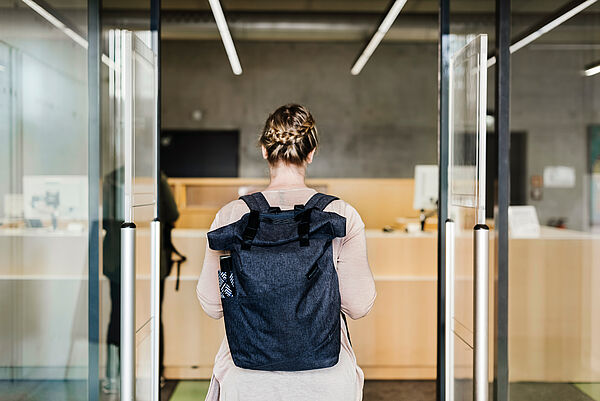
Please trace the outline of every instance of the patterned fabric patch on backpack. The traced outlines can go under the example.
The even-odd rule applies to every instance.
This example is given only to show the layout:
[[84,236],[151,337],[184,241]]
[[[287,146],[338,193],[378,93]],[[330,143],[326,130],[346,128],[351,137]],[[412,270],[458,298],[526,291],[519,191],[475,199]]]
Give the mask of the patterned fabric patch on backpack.
[[219,286],[220,290],[221,298],[233,297],[235,292],[235,287],[234,283],[233,276],[230,272],[224,272],[219,270],[218,273]]

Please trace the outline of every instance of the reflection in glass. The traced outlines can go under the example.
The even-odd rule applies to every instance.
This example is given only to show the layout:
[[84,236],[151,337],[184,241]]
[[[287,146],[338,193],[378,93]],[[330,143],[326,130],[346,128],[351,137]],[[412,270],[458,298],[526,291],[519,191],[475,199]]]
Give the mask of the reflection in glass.
[[[528,150],[521,156],[526,159],[521,168],[510,173],[522,176],[530,185],[525,197],[526,204],[533,207],[540,224],[539,230],[523,235],[517,221],[510,222],[512,232],[509,244],[509,356],[510,394],[511,400],[521,400],[525,394],[546,400],[597,399],[600,388],[600,297],[600,239],[598,232],[596,207],[599,191],[594,177],[597,173],[598,147],[597,133],[600,114],[600,88],[598,76],[584,76],[584,68],[600,58],[600,50],[597,45],[600,34],[600,4],[596,3],[513,54],[511,58],[511,128],[523,132]],[[513,31],[518,34],[528,27],[517,19],[513,23]],[[550,3],[540,10],[543,15],[554,14],[555,8]],[[527,25],[535,24],[537,19],[529,18]]]
[[[2,7],[0,15],[0,224],[0,339],[0,399],[86,399],[88,371],[88,227],[88,149],[87,144],[88,122],[87,52],[83,44],[56,27],[47,18],[20,1]],[[74,1],[70,12],[61,15],[61,23],[72,31],[86,35],[87,2]],[[43,4],[49,11],[54,10],[54,1]]]
[[103,246],[103,272],[106,279],[102,281],[104,310],[102,328],[105,346],[101,353],[105,356],[103,391],[109,394],[119,393],[121,320],[120,309],[125,300],[121,299],[121,256],[123,252],[121,241],[121,227],[124,222],[132,222],[136,224],[135,263],[135,326],[137,399],[142,400],[150,399],[152,354],[151,327],[150,260],[151,250],[150,223],[155,217],[156,192],[155,135],[155,105],[157,93],[155,86],[155,55],[144,41],[149,35],[145,32],[132,32],[124,30],[111,30],[106,33],[108,45],[109,62],[104,72],[108,86],[103,92],[107,105],[104,120],[104,137],[103,149],[106,156],[103,168],[105,172],[103,184],[103,224],[105,231]]
[[448,345],[451,360],[448,365],[450,378],[449,389],[454,399],[472,399],[474,392],[474,376],[475,328],[474,309],[476,300],[474,296],[474,229],[477,224],[485,224],[485,187],[486,169],[485,150],[486,143],[485,108],[487,97],[487,69],[485,62],[487,55],[487,35],[480,35],[473,38],[463,47],[452,53],[450,64],[449,143],[448,194],[448,215],[452,222],[453,229],[447,234],[453,236],[448,246],[452,246],[448,272],[450,304],[449,323],[451,334]]

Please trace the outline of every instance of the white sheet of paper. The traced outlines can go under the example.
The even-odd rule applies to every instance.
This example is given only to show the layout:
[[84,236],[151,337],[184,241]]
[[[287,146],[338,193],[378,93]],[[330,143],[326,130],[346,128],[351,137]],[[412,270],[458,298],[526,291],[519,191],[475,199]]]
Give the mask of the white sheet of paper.
[[511,237],[522,238],[536,238],[540,236],[540,226],[535,206],[527,205],[525,206],[509,206],[508,212],[509,224],[509,232]]
[[548,166],[544,168],[543,176],[544,186],[548,188],[574,188],[576,183],[576,173],[574,167],[564,166]]

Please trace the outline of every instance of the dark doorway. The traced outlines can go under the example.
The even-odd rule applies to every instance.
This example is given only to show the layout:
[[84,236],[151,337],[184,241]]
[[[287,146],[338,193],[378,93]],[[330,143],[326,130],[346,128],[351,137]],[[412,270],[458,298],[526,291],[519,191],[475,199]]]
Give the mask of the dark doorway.
[[[511,132],[510,145],[510,205],[527,205],[527,136],[525,132]],[[497,139],[494,132],[488,132],[487,137],[487,171],[486,206],[486,214],[488,218],[494,218],[494,199],[496,199],[498,170],[497,172]]]
[[168,177],[237,177],[239,162],[239,131],[235,130],[163,130],[161,134],[160,149],[161,168]]

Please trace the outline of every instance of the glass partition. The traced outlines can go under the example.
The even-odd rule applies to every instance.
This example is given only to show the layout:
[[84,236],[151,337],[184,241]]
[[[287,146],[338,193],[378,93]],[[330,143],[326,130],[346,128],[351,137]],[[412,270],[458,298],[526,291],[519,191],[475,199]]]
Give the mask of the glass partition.
[[59,12],[62,2],[50,0],[39,4],[32,2],[11,2],[0,5],[0,256],[0,400],[88,399],[88,375],[94,371],[88,356],[88,228],[95,223],[88,219],[88,102],[87,1],[75,1]]
[[[448,392],[450,399],[471,399],[475,392],[474,362],[478,353],[488,353],[488,347],[476,347],[479,340],[475,312],[478,302],[487,306],[487,299],[479,299],[476,295],[476,279],[482,268],[487,270],[487,259],[485,266],[479,266],[475,263],[477,226],[485,223],[486,140],[485,111],[487,88],[487,35],[479,35],[461,49],[452,54],[450,61],[449,148],[448,189],[448,215],[451,222],[447,223],[448,231],[447,252],[451,255],[447,263],[447,279],[449,306],[449,315],[448,362],[450,382]],[[487,333],[487,320],[484,329]]]
[[[156,212],[156,95],[156,61],[154,52],[148,47],[149,31],[110,30],[107,34],[108,50],[110,61],[106,70],[108,85],[104,93],[108,107],[105,117],[105,128],[109,138],[105,143],[106,152],[113,156],[106,158],[105,201],[105,226],[110,229],[104,248],[104,272],[110,287],[110,298],[105,297],[105,304],[110,300],[111,314],[105,315],[103,328],[106,332],[105,392],[118,393],[119,356],[124,351],[120,339],[122,328],[119,313],[133,305],[134,311],[136,396],[138,400],[150,400],[152,395],[152,368],[154,348],[151,333],[154,322],[152,308],[151,271],[152,239],[150,226]],[[135,268],[134,299],[121,299],[123,269]],[[135,223],[132,244],[123,244],[122,223]],[[124,255],[129,255],[124,246],[135,248],[133,265],[122,265]]]
[[[295,16],[288,25],[268,23],[263,26],[282,26],[276,32],[255,30],[231,23],[232,35],[243,66],[243,75],[232,75],[219,35],[200,40],[182,40],[174,30],[164,34],[162,60],[162,127],[161,148],[165,155],[188,138],[207,138],[189,145],[203,144],[203,152],[213,157],[195,157],[194,151],[180,153],[179,164],[218,166],[228,161],[219,158],[225,151],[238,161],[234,171],[223,169],[225,175],[201,176],[169,165],[166,157],[160,159],[166,172],[175,171],[182,175],[171,174],[170,180],[180,214],[173,232],[173,243],[188,259],[181,269],[179,292],[176,288],[175,268],[165,285],[165,377],[210,380],[216,356],[224,337],[223,320],[214,320],[189,301],[197,298],[196,287],[204,261],[207,232],[218,210],[243,194],[264,189],[268,184],[269,171],[256,143],[266,118],[278,107],[291,101],[305,105],[315,118],[320,137],[319,151],[308,168],[307,186],[338,196],[356,209],[363,221],[370,265],[378,295],[371,312],[361,319],[347,319],[354,352],[366,379],[364,396],[379,388],[385,400],[396,400],[402,395],[403,380],[423,380],[416,387],[426,400],[434,393],[436,372],[437,200],[437,175],[415,176],[416,167],[437,170],[437,3],[409,2],[358,76],[349,72],[369,33],[386,13],[387,2],[338,2],[333,10],[330,2],[320,2],[306,9],[309,25]],[[276,21],[284,20],[289,7],[304,9],[302,2],[239,3],[236,13],[242,18],[254,18],[262,9]],[[326,35],[319,41],[299,39],[322,35],[323,30],[338,29],[328,18],[345,21],[335,37],[348,39],[345,43]],[[354,41],[344,29],[363,26],[368,28]],[[218,136],[236,132],[240,141],[232,145]],[[420,183],[426,189],[421,200],[414,195]],[[426,20],[428,28],[412,28]],[[324,20],[317,30],[313,22]],[[410,25],[410,35],[402,30]]]
[[[509,258],[509,371],[511,400],[521,400],[527,397],[549,400],[600,400],[600,296],[600,237],[598,233],[598,177],[600,106],[600,74],[591,75],[600,61],[600,3],[580,10],[568,19],[563,17],[557,27],[514,52],[511,64],[511,190]],[[512,28],[515,37],[527,32],[535,32],[541,21],[559,18],[566,12],[559,7],[569,2],[543,3],[537,13],[528,13],[521,2],[513,1]],[[518,181],[513,181],[512,177],[523,177]]]
[[133,190],[132,197],[133,221],[136,225],[136,296],[135,300],[136,322],[136,382],[136,395],[138,400],[151,400],[152,390],[152,367],[153,357],[152,326],[153,322],[151,278],[152,272],[150,260],[152,252],[150,223],[156,215],[156,175],[157,171],[155,154],[156,146],[156,111],[155,107],[157,94],[155,82],[156,74],[155,54],[149,47],[150,43],[142,41],[150,37],[149,32],[136,32],[133,36],[133,51],[131,55],[133,63],[133,103],[134,107]]

